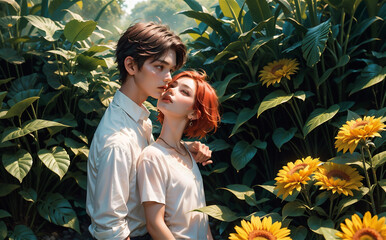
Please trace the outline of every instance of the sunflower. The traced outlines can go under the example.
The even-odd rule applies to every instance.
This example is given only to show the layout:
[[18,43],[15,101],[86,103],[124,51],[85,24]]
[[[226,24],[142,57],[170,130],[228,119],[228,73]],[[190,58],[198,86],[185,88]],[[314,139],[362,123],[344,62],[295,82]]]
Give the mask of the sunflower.
[[367,116],[354,120],[348,121],[341,127],[335,139],[337,139],[335,143],[335,148],[338,148],[338,152],[343,149],[343,154],[348,150],[353,153],[358,144],[362,139],[365,143],[367,139],[375,137],[382,137],[378,132],[386,130],[386,125],[381,122],[381,118],[376,118],[373,116]]
[[306,157],[308,158],[304,158],[296,160],[295,163],[290,162],[280,170],[275,179],[276,181],[275,185],[277,185],[274,190],[278,190],[277,196],[283,195],[284,200],[288,195],[292,195],[293,190],[295,189],[300,192],[302,184],[306,184],[310,180],[310,176],[317,168],[320,163],[321,163],[318,158],[314,159],[310,157]]
[[364,184],[360,183],[363,178],[356,169],[347,165],[334,163],[332,162],[328,162],[319,167],[317,171],[315,172],[314,177],[317,181],[314,185],[320,185],[322,190],[324,189],[333,191],[331,193],[335,193],[353,196],[352,190],[358,190]]
[[290,75],[294,74],[299,68],[298,67],[298,62],[294,59],[282,59],[280,60],[271,62],[260,71],[260,75],[259,76],[261,79],[263,85],[267,83],[267,87],[272,84],[279,83],[283,77],[289,80],[290,80]]
[[386,240],[386,219],[384,216],[378,220],[378,216],[376,215],[372,217],[371,216],[370,212],[366,212],[363,219],[363,222],[357,214],[354,214],[351,219],[345,219],[345,223],[341,223],[340,225],[342,232],[337,232],[336,235],[344,240]]
[[272,217],[264,217],[262,222],[259,217],[252,216],[251,222],[243,220],[241,222],[241,227],[237,226],[235,227],[236,233],[232,233],[228,236],[230,240],[256,240],[254,239],[263,240],[291,240],[290,236],[289,238],[290,231],[287,227],[281,228],[282,222],[276,222],[272,224]]

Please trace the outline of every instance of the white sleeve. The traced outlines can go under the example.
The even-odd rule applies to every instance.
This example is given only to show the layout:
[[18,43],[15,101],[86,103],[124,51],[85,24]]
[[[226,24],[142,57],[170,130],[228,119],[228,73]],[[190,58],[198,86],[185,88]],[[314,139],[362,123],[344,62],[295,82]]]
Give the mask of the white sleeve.
[[100,164],[98,169],[95,192],[95,199],[94,214],[92,217],[96,225],[95,232],[95,239],[122,239],[129,236],[130,232],[126,218],[128,213],[127,202],[129,198],[130,188],[130,175],[133,159],[129,149],[123,149],[120,147],[114,146],[104,150],[103,154],[101,154]]
[[149,201],[157,202],[158,203],[165,204],[166,193],[167,183],[167,170],[163,164],[158,161],[154,159],[147,159],[140,156],[139,163],[137,169],[137,179],[141,201],[141,203]]

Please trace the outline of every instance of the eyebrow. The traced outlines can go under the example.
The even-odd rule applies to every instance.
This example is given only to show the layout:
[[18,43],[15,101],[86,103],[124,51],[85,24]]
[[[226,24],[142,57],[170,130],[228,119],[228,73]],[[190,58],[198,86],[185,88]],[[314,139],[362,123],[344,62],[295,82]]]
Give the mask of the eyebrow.
[[[152,62],[159,62],[166,65],[171,66],[171,63],[168,62],[162,59],[157,59]],[[172,69],[173,69],[177,66],[173,66]]]
[[[189,86],[186,84],[181,84],[181,86],[182,86],[189,89],[189,90],[193,91],[193,89]],[[177,80],[176,82],[178,83]]]

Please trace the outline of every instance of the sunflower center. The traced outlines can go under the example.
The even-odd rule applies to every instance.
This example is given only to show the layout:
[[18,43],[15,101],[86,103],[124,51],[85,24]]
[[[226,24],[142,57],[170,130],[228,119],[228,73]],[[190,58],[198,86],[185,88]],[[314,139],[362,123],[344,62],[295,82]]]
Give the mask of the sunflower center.
[[351,127],[352,129],[361,128],[369,123],[367,122],[369,121],[363,121],[359,122],[355,122]]
[[342,179],[348,181],[350,180],[350,176],[344,172],[343,172],[339,170],[332,170],[328,172],[327,175],[328,178],[333,178],[334,180],[337,179]]
[[306,168],[308,165],[309,164],[303,163],[301,164],[294,165],[296,166],[287,173],[290,175],[291,175],[298,172],[302,169]]
[[253,230],[253,231],[249,233],[249,235],[248,240],[276,240],[276,238],[271,232],[263,230]]
[[277,73],[275,72],[283,68],[284,65],[282,64],[278,64],[280,65],[277,65],[273,67],[272,66],[271,73],[275,74],[273,73]]
[[358,230],[354,235],[352,239],[355,240],[382,240],[383,238],[380,233],[375,230],[371,228],[365,228]]

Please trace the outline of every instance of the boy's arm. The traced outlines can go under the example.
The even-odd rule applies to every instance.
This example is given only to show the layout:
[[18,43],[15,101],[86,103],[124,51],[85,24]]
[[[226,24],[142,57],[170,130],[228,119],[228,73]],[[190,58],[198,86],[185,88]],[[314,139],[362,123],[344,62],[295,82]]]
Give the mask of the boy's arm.
[[165,205],[155,202],[143,202],[146,220],[146,226],[149,233],[154,240],[164,240],[175,239],[170,230],[167,226],[164,220],[165,209]]
[[126,218],[128,213],[127,202],[129,198],[131,188],[136,187],[130,185],[130,178],[131,164],[130,153],[120,147],[115,146],[104,150],[104,152],[99,160],[100,164],[98,170],[93,203],[93,212],[92,219],[96,226],[94,233],[96,239],[126,239],[130,232]]
[[193,141],[195,142],[185,142],[188,147],[189,151],[191,152],[194,159],[197,163],[201,163],[204,166],[213,163],[213,162],[214,161],[210,160],[212,151],[209,148],[209,147],[202,143],[198,141]]

